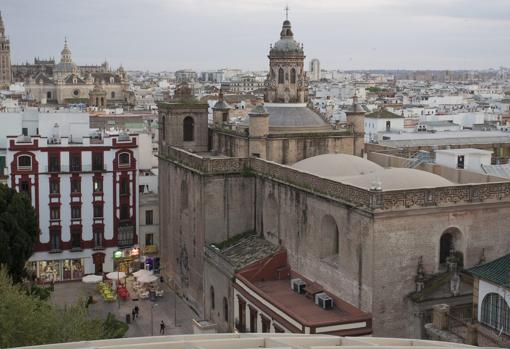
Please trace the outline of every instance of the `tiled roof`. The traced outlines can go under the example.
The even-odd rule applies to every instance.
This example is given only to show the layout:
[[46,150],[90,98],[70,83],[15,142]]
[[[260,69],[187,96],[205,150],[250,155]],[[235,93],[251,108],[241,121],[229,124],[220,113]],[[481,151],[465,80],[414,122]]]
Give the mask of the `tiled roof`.
[[274,104],[272,105],[265,105],[265,109],[270,113],[269,124],[270,127],[279,127],[283,126],[288,127],[319,127],[327,125],[325,121],[316,113],[307,107],[305,106],[278,106]]
[[483,279],[499,285],[510,287],[510,253],[493,261],[468,269],[467,272],[481,279]]
[[234,267],[237,270],[250,264],[268,257],[276,253],[281,247],[272,244],[266,240],[254,234],[250,234],[244,237],[235,244],[222,250],[220,252]]
[[365,115],[366,118],[376,118],[380,119],[397,118],[403,118],[403,116],[393,113],[385,109],[379,109],[371,113]]

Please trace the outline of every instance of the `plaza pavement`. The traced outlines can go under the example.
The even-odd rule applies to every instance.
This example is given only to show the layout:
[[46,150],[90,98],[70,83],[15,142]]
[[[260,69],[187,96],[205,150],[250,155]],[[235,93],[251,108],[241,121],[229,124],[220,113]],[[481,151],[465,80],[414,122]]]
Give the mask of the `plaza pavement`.
[[[163,297],[158,297],[154,303],[147,299],[131,300],[136,297],[131,287],[131,283],[128,280],[128,287],[131,297],[125,301],[119,301],[108,303],[104,301],[97,290],[95,284],[86,284],[76,281],[55,284],[55,289],[51,296],[51,302],[57,305],[62,306],[73,304],[77,302],[79,298],[87,299],[89,295],[93,296],[95,303],[89,306],[90,315],[105,318],[109,312],[115,315],[118,320],[126,321],[126,314],[131,314],[132,309],[138,304],[139,310],[139,317],[130,323],[125,337],[151,336],[151,309],[153,306],[153,313],[154,335],[159,335],[160,323],[162,319],[166,325],[165,334],[189,334],[193,332],[192,325],[192,319],[197,317],[195,313],[179,297],[175,298],[175,294],[167,285],[162,283],[159,286],[165,291]],[[174,315],[176,315],[177,321],[177,326],[175,326],[174,319]],[[176,311],[174,314],[174,302],[176,305]]]

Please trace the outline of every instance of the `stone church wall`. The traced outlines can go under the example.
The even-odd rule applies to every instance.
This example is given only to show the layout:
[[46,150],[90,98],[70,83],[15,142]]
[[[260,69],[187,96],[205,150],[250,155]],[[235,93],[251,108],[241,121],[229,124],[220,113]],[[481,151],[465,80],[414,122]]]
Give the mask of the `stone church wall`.
[[202,197],[202,177],[197,173],[175,165],[167,161],[159,161],[160,173],[159,177],[160,199],[160,223],[161,269],[164,277],[174,283],[179,291],[194,309],[201,313],[202,309],[203,289],[203,254],[205,222],[204,217],[204,201]]
[[[306,277],[321,284],[330,292],[365,311],[371,312],[371,294],[372,262],[371,258],[372,244],[372,226],[370,216],[340,203],[308,193],[289,185],[262,178],[257,178],[257,230],[268,240],[276,244],[280,244],[286,248],[291,268]],[[326,219],[334,223],[331,227],[327,227]]]
[[449,228],[459,229],[454,241],[455,248],[464,254],[464,267],[471,267],[479,262],[483,253],[487,260],[493,260],[510,251],[510,235],[508,229],[510,218],[507,214],[509,207],[508,203],[479,206],[460,207],[448,209],[421,209],[399,214],[382,213],[376,214],[373,224],[374,228],[373,259],[374,263],[373,272],[374,281],[373,306],[373,317],[374,335],[407,337],[413,335],[407,316],[408,307],[405,297],[415,289],[414,279],[419,259],[423,255],[423,263],[426,274],[439,272],[439,242],[442,234]]
[[[173,277],[191,302],[201,311],[204,300],[204,268],[203,247],[210,242],[222,241],[234,235],[254,228],[268,240],[286,247],[291,268],[304,276],[321,284],[330,292],[367,312],[372,312],[374,335],[408,337],[419,332],[409,324],[410,314],[406,296],[415,290],[414,280],[419,257],[423,256],[424,271],[429,274],[439,272],[439,242],[443,232],[454,230],[453,245],[464,257],[464,266],[469,267],[479,262],[483,254],[486,260],[492,260],[506,253],[510,250],[508,183],[498,183],[402,191],[373,192],[349,186],[260,159],[217,159],[205,158],[168,147],[167,152],[173,161],[160,161],[161,216],[163,260],[163,273],[168,277]],[[187,204],[182,198],[186,192]]]
[[[296,134],[283,134],[280,136],[275,134],[265,139],[266,147],[267,160],[283,164],[292,164],[296,162],[313,156],[330,153],[336,153],[353,154],[354,150],[354,139],[352,135],[342,136],[328,134],[318,137],[306,137],[306,134],[302,135]],[[212,149],[220,154],[231,157],[249,157],[249,138],[239,134],[230,134],[229,132],[214,130],[212,136]]]
[[161,190],[160,211],[161,246],[162,252],[162,271],[166,278],[175,280],[177,287],[193,307],[202,315],[204,298],[203,290],[204,266],[203,249],[205,245],[216,242],[220,242],[240,233],[254,230],[253,201],[253,190],[254,178],[237,175],[220,174],[213,176],[204,176],[199,173],[165,160],[160,160],[159,164],[160,170],[159,182]]
[[354,142],[352,137],[336,137],[332,136],[316,137],[304,137],[294,136],[296,137],[269,138],[267,142],[267,160],[273,161],[283,164],[293,164],[298,161],[314,156],[330,153],[334,153],[353,154],[353,146]]

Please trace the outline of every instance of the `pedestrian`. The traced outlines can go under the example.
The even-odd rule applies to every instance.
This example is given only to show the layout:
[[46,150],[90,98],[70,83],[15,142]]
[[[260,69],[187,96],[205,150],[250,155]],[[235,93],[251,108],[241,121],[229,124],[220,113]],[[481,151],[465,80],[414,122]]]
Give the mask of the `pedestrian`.
[[134,309],[136,317],[138,318],[139,316],[139,307],[137,306],[136,305]]
[[132,316],[133,322],[135,319],[136,312],[135,309],[132,309]]
[[160,335],[164,335],[164,332],[166,327],[164,321],[162,320],[160,324]]

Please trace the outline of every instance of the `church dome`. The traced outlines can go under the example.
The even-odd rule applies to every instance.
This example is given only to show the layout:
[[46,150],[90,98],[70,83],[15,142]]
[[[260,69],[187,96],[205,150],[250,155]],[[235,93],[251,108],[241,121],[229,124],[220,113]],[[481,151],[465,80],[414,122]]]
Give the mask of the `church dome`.
[[71,55],[71,51],[68,45],[67,39],[66,37],[63,50],[61,52],[61,59],[59,63],[55,66],[54,70],[57,74],[66,75],[64,74],[74,73],[78,71],[78,69],[76,65],[72,60]]
[[383,170],[383,167],[371,161],[356,156],[345,154],[324,154],[304,159],[291,166],[298,170],[304,171],[324,177],[342,177],[357,176]]
[[213,107],[213,109],[218,110],[225,110],[232,109],[232,108],[224,99],[224,97],[222,89],[220,89],[219,98],[218,100]]
[[299,43],[293,39],[292,39],[284,38],[286,39],[281,39],[275,43],[274,47],[273,47],[272,51],[282,51],[286,52],[293,51],[302,51],[301,47]]
[[297,52],[302,53],[303,51],[302,47],[293,37],[293,33],[291,28],[291,24],[289,20],[285,20],[283,23],[282,30],[280,34],[280,40],[276,42],[274,46],[271,49],[271,53],[290,52]]
[[358,176],[338,178],[332,178],[346,184],[347,184],[366,189],[370,189],[376,182],[381,186],[381,190],[406,190],[424,188],[432,188],[450,186],[454,186],[455,184],[440,176],[426,171],[408,168],[390,168]]
[[292,165],[293,168],[331,179],[342,183],[369,190],[377,183],[383,191],[388,190],[406,190],[424,188],[430,188],[450,186],[454,186],[455,184],[440,176],[426,171],[407,168],[384,168],[373,162],[356,156],[344,154],[324,154],[302,160]]

